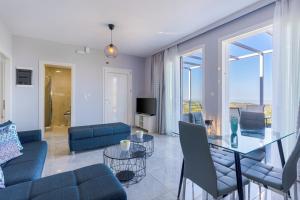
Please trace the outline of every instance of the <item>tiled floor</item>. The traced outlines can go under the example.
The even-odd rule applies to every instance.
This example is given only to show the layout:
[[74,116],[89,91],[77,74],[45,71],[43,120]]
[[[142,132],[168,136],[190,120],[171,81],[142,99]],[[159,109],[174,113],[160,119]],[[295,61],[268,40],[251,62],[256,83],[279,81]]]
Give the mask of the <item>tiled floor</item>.
[[[178,188],[179,178],[182,161],[182,155],[178,136],[164,136],[155,134],[155,152],[151,157],[147,159],[147,175],[142,181],[137,184],[129,186],[129,188],[125,188],[128,196],[128,200],[175,200]],[[47,141],[49,146],[48,153],[44,169],[43,176],[46,176],[98,163],[102,163],[103,160],[102,149],[84,152],[73,155],[69,155],[67,136],[67,129],[64,127],[56,127],[51,131],[45,133],[45,138]],[[272,200],[283,199],[283,197],[273,192],[262,190],[264,191],[261,196],[264,199]],[[257,186],[251,183],[251,199],[259,199]],[[192,199],[192,185],[189,181],[187,184],[187,193],[186,198],[187,200]],[[195,199],[198,200],[202,199],[202,190],[198,187],[195,186]],[[277,157],[276,147],[272,149],[272,156]],[[268,159],[278,163],[278,159]],[[298,185],[298,192],[300,191],[299,184]],[[230,199],[228,196],[226,199]]]

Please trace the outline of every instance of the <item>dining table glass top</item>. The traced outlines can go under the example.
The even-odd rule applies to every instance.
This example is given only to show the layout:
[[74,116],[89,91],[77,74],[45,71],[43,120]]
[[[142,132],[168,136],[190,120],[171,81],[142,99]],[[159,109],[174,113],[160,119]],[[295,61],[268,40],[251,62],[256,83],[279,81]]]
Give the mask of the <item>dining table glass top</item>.
[[246,154],[256,150],[273,143],[277,141],[292,135],[296,133],[297,132],[277,132],[272,130],[272,128],[268,128],[252,130],[247,130],[238,128],[237,133],[232,135],[231,131],[224,133],[220,136],[214,136],[210,135],[208,136],[208,140],[209,144],[213,145],[230,150],[231,151],[240,152],[238,153]]

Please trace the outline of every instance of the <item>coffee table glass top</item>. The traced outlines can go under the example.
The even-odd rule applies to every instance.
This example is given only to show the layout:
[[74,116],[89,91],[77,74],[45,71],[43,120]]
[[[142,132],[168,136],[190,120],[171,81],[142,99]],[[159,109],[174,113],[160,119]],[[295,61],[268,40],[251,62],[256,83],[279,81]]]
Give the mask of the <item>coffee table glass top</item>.
[[145,156],[146,154],[146,148],[143,146],[138,144],[132,143],[131,143],[129,151],[126,151],[122,150],[120,145],[116,145],[108,147],[104,150],[103,154],[107,157],[111,158],[112,159],[124,160],[129,159],[140,158]]
[[143,143],[148,142],[152,140],[153,140],[154,137],[151,135],[147,134],[143,134],[143,138],[141,138],[137,137],[137,134],[133,134],[128,137],[128,138],[131,142],[138,143]]
[[213,145],[218,146],[223,148],[241,153],[246,154],[270,144],[289,136],[290,136],[296,133],[294,132],[276,132],[271,129],[273,128],[263,128],[265,129],[253,130],[244,130],[238,129],[236,135],[229,133],[232,132],[227,133],[223,133],[222,136],[208,136],[208,142]]

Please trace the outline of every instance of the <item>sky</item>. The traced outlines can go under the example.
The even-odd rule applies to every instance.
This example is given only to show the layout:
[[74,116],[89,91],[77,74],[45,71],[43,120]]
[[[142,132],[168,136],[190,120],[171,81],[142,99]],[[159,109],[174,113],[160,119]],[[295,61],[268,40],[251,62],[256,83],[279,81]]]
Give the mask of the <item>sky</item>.
[[[235,61],[230,61],[229,72],[229,96],[230,102],[253,103],[259,103],[259,56],[254,56],[256,57],[247,58]],[[262,33],[237,41],[238,42],[259,50],[264,51],[262,50],[272,49],[272,37],[266,33]],[[265,104],[271,103],[272,89],[272,54],[265,54],[264,59],[264,100]],[[201,68],[197,68],[192,70],[191,77],[192,77],[191,88],[192,100],[198,101],[202,101],[203,69]],[[229,48],[230,55],[239,56],[247,54],[254,53],[231,44]],[[188,70],[183,70],[183,99],[186,100],[188,99]],[[189,61],[196,62],[198,61],[189,57],[184,57],[184,61]]]

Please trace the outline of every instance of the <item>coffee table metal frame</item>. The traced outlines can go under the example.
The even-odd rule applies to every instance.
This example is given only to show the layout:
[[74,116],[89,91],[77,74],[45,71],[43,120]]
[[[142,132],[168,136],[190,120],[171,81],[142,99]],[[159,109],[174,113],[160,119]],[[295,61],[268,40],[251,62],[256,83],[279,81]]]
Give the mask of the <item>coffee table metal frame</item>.
[[133,143],[134,143],[142,145],[146,148],[146,157],[149,158],[154,152],[154,137],[152,135],[148,134],[144,134],[143,137],[144,138],[138,138],[136,134],[133,134],[128,137],[128,139]]
[[135,184],[141,181],[146,175],[146,148],[140,144],[131,143],[130,151],[121,151],[120,145],[116,145],[108,147],[103,151],[103,156],[104,164],[111,168],[113,172],[119,180],[124,186],[129,187],[129,185]]

